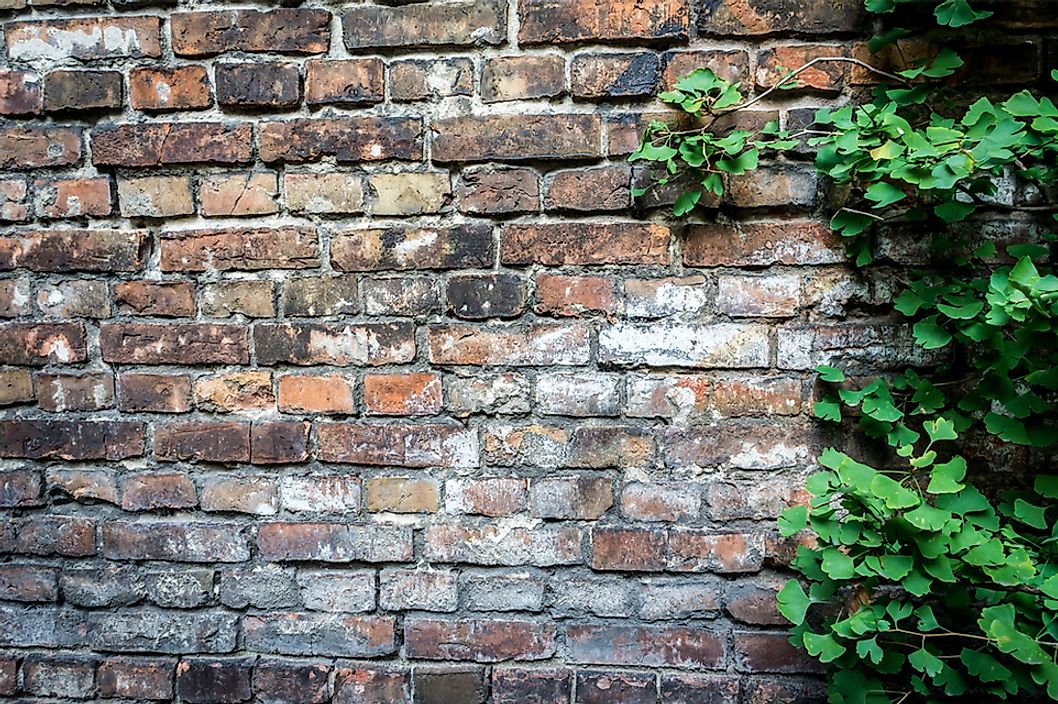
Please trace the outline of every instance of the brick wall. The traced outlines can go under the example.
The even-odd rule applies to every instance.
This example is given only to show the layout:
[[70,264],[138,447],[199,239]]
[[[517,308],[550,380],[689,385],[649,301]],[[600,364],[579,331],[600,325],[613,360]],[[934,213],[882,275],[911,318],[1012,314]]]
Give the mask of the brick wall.
[[[798,492],[819,441],[809,416],[812,366],[832,358],[883,367],[915,356],[905,330],[875,316],[889,291],[885,278],[861,278],[845,267],[839,244],[815,216],[824,208],[810,161],[793,158],[732,182],[722,211],[673,225],[659,208],[632,209],[629,186],[638,177],[626,162],[662,86],[698,65],[758,87],[811,56],[864,52],[862,0],[455,0],[390,5],[332,2],[277,9],[171,0],[0,0],[4,39],[0,80],[0,463],[0,696],[206,702],[759,704],[817,700],[811,666],[789,646],[771,600],[789,549],[773,537],[773,518]],[[867,75],[833,67],[805,75],[805,84],[745,119],[803,124],[814,106],[833,103]],[[1022,82],[1039,77],[1045,45],[1030,15],[1013,15],[1003,40],[1021,75],[992,71],[991,80]],[[894,237],[882,249],[897,264],[915,261],[914,243]]]

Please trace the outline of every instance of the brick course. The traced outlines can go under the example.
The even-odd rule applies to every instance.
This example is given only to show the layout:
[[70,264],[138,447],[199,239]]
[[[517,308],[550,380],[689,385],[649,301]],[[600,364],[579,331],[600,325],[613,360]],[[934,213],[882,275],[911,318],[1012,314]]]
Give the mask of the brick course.
[[[774,537],[774,517],[805,497],[801,484],[821,441],[809,416],[813,365],[846,360],[868,371],[935,360],[910,344],[909,332],[869,307],[887,292],[848,267],[805,150],[731,182],[728,196],[682,223],[666,219],[667,192],[632,201],[644,174],[624,160],[649,120],[666,118],[655,97],[683,73],[704,65],[756,92],[801,62],[824,54],[865,57],[863,0],[449,0],[445,2],[247,3],[221,7],[187,0],[0,0],[4,58],[0,70],[0,502],[0,553],[0,697],[154,701],[415,704],[730,704],[820,700],[817,666],[787,644],[773,603],[789,548]],[[742,119],[755,126],[779,117],[792,126],[870,80],[864,71],[822,66]],[[1011,25],[1020,83],[1035,82],[1052,22]],[[978,47],[985,83],[1012,83]],[[916,256],[888,242],[881,253],[904,267]]]

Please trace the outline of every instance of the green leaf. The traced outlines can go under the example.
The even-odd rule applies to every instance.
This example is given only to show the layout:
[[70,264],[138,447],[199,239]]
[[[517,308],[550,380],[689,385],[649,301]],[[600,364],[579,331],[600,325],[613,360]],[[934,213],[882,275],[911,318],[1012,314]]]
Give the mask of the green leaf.
[[1045,498],[1052,499],[1058,499],[1058,476],[1052,475],[1039,475],[1035,478],[1034,487],[1036,493]]
[[846,380],[845,374],[839,369],[825,365],[819,365],[815,369],[822,381],[832,383],[840,383]]
[[954,422],[941,417],[933,421],[926,421],[923,425],[924,429],[932,442],[946,441],[958,439],[958,434],[955,430]]
[[883,208],[893,204],[905,198],[906,194],[902,190],[887,182],[881,181],[871,184],[864,193],[865,198],[866,198],[874,203],[874,208]]
[[966,461],[961,457],[955,457],[949,462],[936,465],[931,472],[929,484],[926,491],[933,494],[947,494],[956,493],[964,489],[965,485],[960,483],[965,477],[967,469]]
[[985,306],[984,302],[978,301],[957,306],[945,304],[939,304],[936,306],[938,311],[953,319],[960,320],[968,320],[978,316]]
[[801,625],[804,621],[811,601],[799,582],[791,579],[782,588],[777,595],[778,611],[788,620],[795,625]]
[[821,568],[826,575],[833,579],[839,580],[850,579],[855,575],[853,560],[837,548],[833,547],[827,547],[822,552],[822,557]]
[[692,211],[700,200],[702,195],[702,191],[686,191],[677,197],[673,209],[673,214],[677,217],[683,216]]
[[934,207],[935,214],[946,222],[949,223],[959,222],[965,219],[976,210],[976,205],[972,203],[966,203],[955,200],[949,200]]
[[783,512],[778,520],[778,526],[780,533],[783,537],[790,537],[802,531],[807,527],[808,513],[808,507],[799,505],[788,508]]
[[856,647],[856,653],[861,659],[869,661],[876,665],[881,663],[884,654],[882,648],[878,645],[876,636],[869,639],[858,641]]
[[806,651],[812,656],[817,658],[823,663],[829,663],[839,658],[846,652],[846,648],[837,642],[834,637],[828,634],[817,634],[810,632],[803,633],[803,641]]
[[938,54],[930,66],[921,73],[926,76],[932,78],[943,78],[951,75],[957,69],[963,65],[963,61],[955,52],[948,48],[943,48]]
[[717,168],[733,175],[741,175],[757,168],[759,159],[759,149],[750,149],[734,158],[728,159],[718,159],[716,163]]
[[913,327],[913,332],[916,342],[925,349],[939,349],[949,344],[952,340],[952,335],[938,325],[938,316],[932,316],[916,323]]
[[985,417],[985,426],[988,431],[1001,439],[1015,444],[1026,445],[1032,445],[1031,441],[1023,423],[1017,419],[995,413],[990,411]]
[[1005,680],[1012,676],[1012,672],[992,656],[985,652],[980,652],[963,647],[960,658],[969,672],[983,682],[987,683]]
[[930,676],[934,677],[940,673],[944,666],[944,662],[924,648],[920,648],[911,654],[908,658],[908,662],[913,668]]
[[841,209],[832,218],[830,224],[831,229],[838,231],[844,236],[849,237],[859,235],[875,221],[868,216],[858,213],[854,213],[845,209]]
[[936,531],[942,530],[952,515],[948,512],[925,504],[923,504],[904,515],[905,520],[913,526],[921,530]]
[[1045,516],[1045,508],[1036,505],[1019,498],[1014,501],[1014,516],[1027,525],[1043,530],[1049,527]]
[[872,479],[869,488],[872,494],[884,500],[886,507],[892,509],[900,509],[918,506],[922,502],[917,495],[902,486],[896,481],[882,474],[876,474]]
[[813,410],[815,416],[822,420],[834,422],[841,422],[842,417],[841,412],[841,404],[836,400],[831,398],[827,398],[814,403]]
[[991,16],[992,12],[974,11],[966,0],[947,0],[936,7],[934,13],[939,23],[954,28],[961,27]]

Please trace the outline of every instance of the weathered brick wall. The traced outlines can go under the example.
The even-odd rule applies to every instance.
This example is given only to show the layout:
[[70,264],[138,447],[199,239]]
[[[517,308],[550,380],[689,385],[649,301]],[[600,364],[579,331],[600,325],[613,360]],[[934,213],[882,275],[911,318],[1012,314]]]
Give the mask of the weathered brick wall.
[[[812,55],[863,54],[861,0],[453,0],[389,5],[331,2],[282,9],[169,0],[0,0],[4,42],[0,87],[0,375],[0,553],[0,694],[28,698],[296,702],[763,704],[817,698],[809,667],[787,643],[772,601],[785,551],[772,537],[772,519],[797,493],[817,443],[808,413],[811,367],[833,355],[884,365],[910,354],[907,333],[870,317],[888,287],[850,272],[835,239],[814,216],[822,207],[811,162],[791,158],[733,183],[722,216],[678,227],[659,210],[630,208],[630,153],[662,87],[699,64],[758,87]],[[798,124],[868,76],[841,66],[806,74],[806,84],[751,115]],[[996,75],[1013,84],[1039,75],[1043,59],[1037,24],[1022,18],[1005,37],[1024,76]],[[896,241],[885,250],[898,263],[915,251]]]

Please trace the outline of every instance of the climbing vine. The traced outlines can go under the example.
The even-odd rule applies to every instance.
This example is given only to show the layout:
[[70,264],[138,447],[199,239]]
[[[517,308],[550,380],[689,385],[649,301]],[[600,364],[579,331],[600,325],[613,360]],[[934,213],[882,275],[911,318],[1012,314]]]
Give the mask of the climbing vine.
[[[844,198],[830,218],[857,267],[872,266],[882,238],[909,233],[925,241],[931,254],[920,270],[906,272],[893,302],[894,314],[906,319],[925,364],[876,379],[853,379],[837,367],[818,367],[821,394],[814,411],[823,422],[849,423],[884,450],[871,465],[835,447],[822,452],[821,470],[806,480],[810,501],[783,513],[779,532],[801,540],[793,565],[802,578],[788,582],[778,595],[780,612],[793,623],[791,641],[828,666],[828,698],[835,704],[963,701],[966,697],[1016,701],[1039,695],[1058,700],[1058,477],[1045,474],[1047,451],[1058,439],[1054,403],[1058,385],[1058,279],[1053,262],[1055,205],[1049,200],[1058,175],[1058,109],[1049,98],[1025,90],[998,101],[957,91],[949,84],[964,60],[941,41],[928,59],[889,72],[849,57],[826,57],[786,72],[772,88],[753,98],[705,68],[692,72],[660,97],[686,115],[678,124],[652,122],[632,160],[649,162],[655,175],[650,187],[677,188],[674,215],[683,216],[722,197],[731,181],[756,170],[762,161],[806,144],[816,149],[816,168]],[[870,101],[818,111],[811,127],[793,131],[772,123],[759,130],[719,129],[717,119],[748,108],[772,93],[795,87],[804,71],[828,61],[852,63],[875,74],[879,82]],[[987,480],[994,470],[974,447],[1023,448],[1032,462],[1019,487],[996,491]],[[945,0],[934,7],[940,35],[991,17],[964,0]],[[1033,222],[1032,235],[1005,246],[989,237],[983,224],[998,218]],[[869,42],[874,53],[911,37],[908,29],[893,29]],[[894,13],[908,0],[865,0],[872,13]]]

